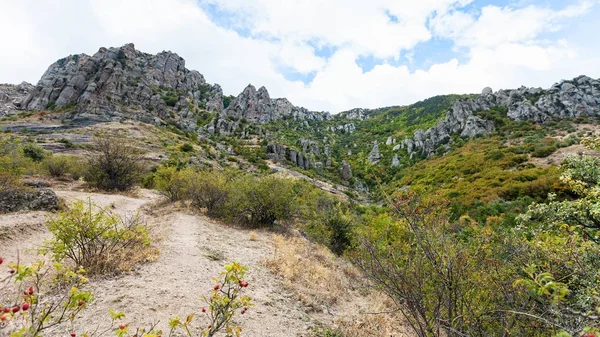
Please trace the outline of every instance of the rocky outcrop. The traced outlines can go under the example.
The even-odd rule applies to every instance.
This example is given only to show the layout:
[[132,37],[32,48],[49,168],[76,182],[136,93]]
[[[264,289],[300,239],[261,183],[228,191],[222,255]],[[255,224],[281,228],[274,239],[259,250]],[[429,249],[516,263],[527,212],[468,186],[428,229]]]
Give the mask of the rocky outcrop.
[[348,123],[344,124],[335,126],[328,127],[328,130],[332,132],[341,133],[351,133],[355,131],[356,129],[356,127],[354,123]]
[[397,154],[394,154],[394,155],[391,166],[393,169],[393,167],[397,167],[400,166],[400,162]]
[[[169,51],[164,51],[156,55],[147,54],[136,50],[132,43],[118,48],[101,48],[92,56],[82,54],[69,56],[59,60],[50,66],[35,87],[30,89],[23,99],[18,100],[17,108],[27,110],[60,110],[70,114],[62,117],[76,121],[119,121],[123,119],[134,119],[153,124],[176,124],[184,130],[207,134],[218,133],[229,135],[240,130],[239,120],[254,123],[263,123],[287,117],[306,122],[332,118],[327,112],[315,112],[293,105],[285,98],[272,99],[264,86],[257,90],[251,84],[225,108],[223,92],[219,84],[208,84],[198,71],[187,69],[183,58]],[[220,112],[219,118],[199,129],[196,123],[201,110]],[[0,103],[14,100],[12,96],[3,94],[4,90],[0,87]]]
[[342,161],[342,165],[340,169],[340,172],[343,180],[347,181],[351,179],[353,175],[352,174],[352,170],[349,164],[344,160]]
[[267,158],[276,162],[282,162],[286,160],[295,166],[297,166],[303,169],[309,169],[311,166],[311,159],[305,154],[294,149],[280,144],[274,143],[269,143],[266,148]]
[[0,213],[4,213],[22,211],[40,210],[45,211],[50,211],[58,209],[59,201],[58,197],[52,190],[45,188],[36,189],[22,188],[17,189],[11,189],[0,191]]
[[356,108],[351,110],[345,111],[340,113],[339,116],[343,118],[350,119],[363,120],[369,117],[368,112],[371,110],[359,108]]
[[0,84],[0,117],[10,115],[15,113],[21,108],[22,102],[29,94],[34,88],[34,86],[27,82],[23,82],[19,85],[5,84]]
[[313,112],[301,107],[296,107],[285,98],[271,99],[266,87],[261,87],[257,90],[250,83],[241,94],[237,96],[223,112],[224,116],[236,119],[244,119],[250,122],[257,123],[265,123],[283,118],[289,116],[296,120],[322,120],[331,118],[328,113]]
[[92,56],[82,54],[69,56],[59,60],[50,66],[33,90],[21,104],[21,109],[32,110],[44,110],[74,108],[73,120],[113,121],[124,118],[135,119],[156,124],[164,120],[180,122],[180,126],[191,131],[195,129],[195,112],[199,109],[222,109],[222,92],[220,86],[207,84],[202,74],[186,68],[184,59],[169,51],[164,51],[156,55],[147,54],[136,50],[133,44],[128,44],[118,48],[101,48]]
[[455,102],[451,110],[447,112],[446,117],[435,126],[427,130],[417,130],[412,137],[404,140],[401,145],[412,157],[415,153],[420,153],[427,157],[433,155],[440,146],[450,147],[452,134],[470,138],[491,134],[496,128],[493,122],[476,116],[475,113],[497,107],[505,108],[507,117],[516,121],[529,121],[541,123],[553,118],[577,117],[582,115],[589,116],[600,116],[600,80],[595,80],[585,76],[581,76],[569,81],[563,81],[554,85],[550,89],[530,88],[523,87],[513,90],[500,90],[495,93],[489,88],[484,89],[481,96],[476,99],[460,99]]
[[368,157],[368,159],[370,163],[374,163],[378,162],[381,158],[381,156],[379,152],[379,146],[377,141],[375,141],[372,149]]

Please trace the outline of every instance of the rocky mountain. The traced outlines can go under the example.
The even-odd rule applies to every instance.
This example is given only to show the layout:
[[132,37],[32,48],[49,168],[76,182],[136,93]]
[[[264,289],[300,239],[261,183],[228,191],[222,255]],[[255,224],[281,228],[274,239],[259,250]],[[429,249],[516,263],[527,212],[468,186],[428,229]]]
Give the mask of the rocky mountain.
[[485,111],[494,108],[503,108],[507,111],[505,116],[515,121],[531,121],[537,123],[543,123],[553,118],[571,118],[581,116],[600,116],[600,81],[585,76],[581,76],[569,81],[563,81],[554,85],[548,89],[522,87],[515,90],[500,90],[494,93],[491,88],[485,88],[477,99],[461,99],[456,101],[444,119],[435,126],[426,130],[417,130],[412,138],[406,138],[402,143],[401,147],[407,150],[411,156],[419,152],[429,157],[434,154],[439,145],[446,144],[451,145],[451,136],[455,134],[465,137],[471,138],[488,135],[496,129],[493,121],[483,119],[473,114],[479,111]]
[[22,82],[22,83],[18,85],[6,84],[0,84],[0,117],[10,115],[15,113],[21,108],[22,102],[33,90],[34,86],[26,82]]
[[296,107],[285,98],[271,99],[266,87],[261,87],[257,90],[253,85],[249,84],[242,93],[237,96],[222,113],[217,116],[205,126],[199,130],[199,133],[206,135],[211,135],[215,134],[225,136],[233,135],[237,133],[246,136],[250,132],[256,132],[260,133],[260,128],[251,131],[252,126],[247,123],[256,124],[263,124],[285,118],[289,118],[307,123],[310,121],[320,121],[330,119],[331,115],[326,112],[314,112],[301,107]]
[[184,59],[174,53],[166,51],[153,55],[136,50],[133,44],[128,44],[118,48],[102,48],[92,56],[83,54],[67,56],[51,65],[34,88],[27,89],[27,97],[20,99],[20,104],[14,107],[26,110],[46,110],[73,111],[69,117],[76,121],[116,121],[124,119],[133,119],[155,124],[174,124],[188,131],[211,133],[210,126],[202,128],[197,122],[202,111],[222,113],[221,118],[215,118],[210,124],[225,135],[233,132],[234,126],[224,122],[243,119],[253,123],[263,123],[289,116],[297,119],[310,120],[328,118],[328,114],[312,112],[292,105],[287,99],[271,99],[266,89],[262,86],[258,91],[251,84],[225,108],[223,93],[219,84],[208,84],[201,73],[186,68]]
[[[82,54],[68,56],[52,64],[35,86],[25,83],[18,85],[0,85],[0,117],[21,110],[54,112],[39,115],[41,119],[58,119],[77,125],[113,121],[134,120],[165,126],[187,136],[197,133],[199,141],[211,143],[226,156],[249,156],[255,164],[265,159],[287,163],[303,170],[311,170],[322,178],[361,190],[376,186],[376,179],[399,175],[421,159],[448,152],[471,139],[492,134],[500,128],[497,118],[536,125],[545,124],[552,120],[585,116],[600,116],[600,80],[582,76],[558,83],[547,89],[522,87],[518,89],[494,91],[486,87],[481,94],[436,96],[411,105],[368,109],[356,108],[333,116],[326,112],[316,112],[295,106],[285,98],[272,98],[265,87],[257,88],[250,84],[236,97],[224,96],[221,86],[207,82],[201,73],[186,68],[184,59],[174,53],[166,51],[153,55],[136,50],[132,43],[118,48],[101,48],[92,56]],[[31,130],[30,125],[20,127]]]

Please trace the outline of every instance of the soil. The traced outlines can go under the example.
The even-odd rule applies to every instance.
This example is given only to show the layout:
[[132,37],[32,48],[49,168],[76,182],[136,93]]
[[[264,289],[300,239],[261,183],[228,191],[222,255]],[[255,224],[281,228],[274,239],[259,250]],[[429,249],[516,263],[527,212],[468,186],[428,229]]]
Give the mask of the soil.
[[[152,190],[139,190],[135,196],[128,196],[77,191],[68,186],[60,186],[55,192],[68,203],[78,200],[89,200],[122,215],[140,211],[149,228],[161,254],[155,261],[142,265],[133,271],[116,277],[92,279],[86,287],[93,291],[95,299],[80,315],[72,328],[68,323],[47,332],[47,336],[68,336],[71,331],[84,332],[101,331],[110,326],[109,309],[126,312],[124,322],[132,327],[148,327],[156,323],[158,328],[168,331],[168,319],[174,316],[184,318],[191,313],[199,313],[204,304],[200,297],[209,294],[215,282],[213,278],[219,275],[224,265],[237,260],[248,267],[248,295],[252,297],[256,305],[243,316],[237,315],[236,320],[243,329],[243,336],[256,337],[310,336],[311,328],[319,323],[331,324],[338,319],[355,313],[366,301],[362,298],[343,300],[338,307],[322,313],[316,313],[303,306],[297,295],[267,269],[262,262],[275,254],[270,232],[262,231],[251,232],[217,223],[201,214],[194,213],[183,205],[179,207],[161,201],[161,197]],[[0,215],[0,235],[1,253],[6,261],[15,261],[18,255],[22,262],[32,262],[40,259],[35,250],[51,237],[44,224],[46,217],[53,215],[45,212],[28,212]],[[196,326],[208,324],[199,314],[195,320]],[[113,336],[115,332],[108,332],[101,336]]]

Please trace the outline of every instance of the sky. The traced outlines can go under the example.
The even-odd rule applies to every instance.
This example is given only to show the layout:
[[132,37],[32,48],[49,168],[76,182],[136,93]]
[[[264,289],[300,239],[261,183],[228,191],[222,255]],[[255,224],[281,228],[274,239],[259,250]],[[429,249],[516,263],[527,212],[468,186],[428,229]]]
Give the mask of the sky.
[[357,107],[366,108],[408,104],[439,94],[480,92],[486,86],[496,89],[525,86],[548,87],[557,82],[584,74],[596,78],[600,77],[600,7],[600,0],[228,0],[0,0],[0,29],[3,33],[3,50],[0,54],[0,83],[37,82],[49,65],[66,55],[84,53],[91,55],[101,48],[133,43],[138,50],[154,54],[166,50],[176,52],[186,60],[186,67],[201,72],[209,83],[219,83],[227,95],[237,95],[250,83],[257,87],[265,86],[272,97],[286,97],[294,104],[308,109],[335,113]]

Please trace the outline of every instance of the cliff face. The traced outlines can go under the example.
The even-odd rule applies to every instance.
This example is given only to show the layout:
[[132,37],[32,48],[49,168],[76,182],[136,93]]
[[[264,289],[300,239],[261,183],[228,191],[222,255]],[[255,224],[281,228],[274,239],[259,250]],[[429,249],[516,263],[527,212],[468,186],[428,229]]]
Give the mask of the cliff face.
[[419,152],[427,156],[431,156],[439,146],[449,141],[452,135],[456,134],[470,138],[487,135],[494,131],[495,127],[492,121],[482,119],[474,115],[475,112],[487,110],[496,107],[504,107],[507,111],[507,117],[516,121],[533,121],[539,123],[543,123],[552,118],[570,118],[583,115],[590,116],[600,116],[600,81],[585,76],[581,76],[569,81],[563,81],[547,89],[522,87],[514,90],[500,90],[494,93],[490,88],[485,88],[479,98],[457,100],[444,119],[435,126],[427,130],[417,130],[412,138],[406,138],[400,146],[405,149],[412,155]]
[[[185,61],[175,53],[165,51],[155,55],[146,54],[136,50],[133,44],[128,44],[118,48],[102,48],[92,56],[82,54],[69,56],[57,61],[49,67],[33,90],[23,102],[21,108],[29,110],[58,109],[77,106],[75,119],[86,119],[104,121],[127,117],[150,122],[159,122],[159,119],[186,119],[197,108],[222,109],[222,93],[220,87],[207,84],[200,72],[188,70],[185,66]],[[188,128],[194,128],[188,123],[181,123]],[[177,111],[176,117],[170,111]]]
[[[188,131],[204,131],[208,132],[208,128],[198,130],[196,123],[198,113],[202,110],[223,112],[222,116],[230,119],[244,119],[253,123],[263,123],[289,116],[302,119],[321,119],[329,115],[310,111],[294,106],[286,99],[271,99],[266,89],[262,86],[258,91],[250,84],[225,110],[222,89],[218,84],[208,84],[201,73],[186,68],[184,59],[172,52],[164,51],[156,55],[147,54],[136,50],[133,44],[128,44],[118,48],[102,48],[92,56],[82,54],[69,56],[59,60],[50,66],[35,87],[31,89],[26,98],[22,99],[18,108],[26,110],[42,110],[65,109],[74,110],[73,120],[109,121],[129,118],[157,124],[172,121]],[[216,119],[212,123],[226,134],[233,126]]]
[[22,83],[18,85],[6,84],[0,84],[0,117],[10,115],[16,113],[21,107],[22,102],[29,94],[34,88],[34,86],[26,82],[22,82]]

